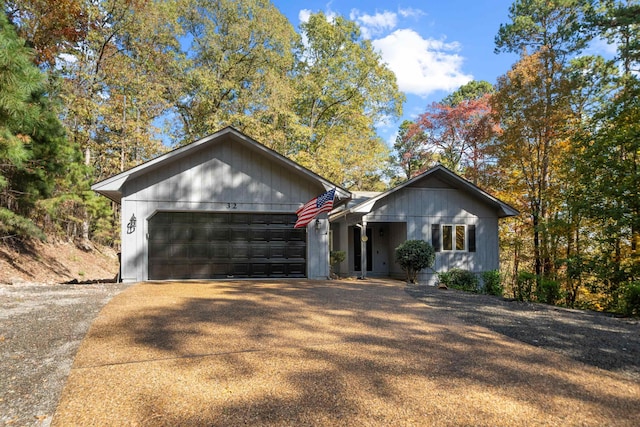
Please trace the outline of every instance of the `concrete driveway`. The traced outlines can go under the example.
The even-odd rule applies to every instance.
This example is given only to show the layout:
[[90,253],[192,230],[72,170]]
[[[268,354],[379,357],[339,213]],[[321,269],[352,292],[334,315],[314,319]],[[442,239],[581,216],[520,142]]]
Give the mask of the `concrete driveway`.
[[270,281],[143,283],[129,288],[114,298],[97,317],[78,352],[53,421],[53,425],[225,426],[240,425],[413,425],[462,426],[600,425],[636,426],[640,415],[640,384],[622,376],[514,340],[482,327],[465,324],[406,295],[403,282],[373,280],[369,281]]

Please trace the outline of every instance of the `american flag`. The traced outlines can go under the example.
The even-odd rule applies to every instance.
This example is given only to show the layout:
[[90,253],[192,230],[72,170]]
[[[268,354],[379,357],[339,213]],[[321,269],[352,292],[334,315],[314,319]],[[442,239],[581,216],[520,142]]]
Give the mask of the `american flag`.
[[335,193],[335,188],[330,190],[311,200],[296,211],[298,218],[294,226],[296,228],[305,227],[314,217],[323,212],[327,212],[332,211]]

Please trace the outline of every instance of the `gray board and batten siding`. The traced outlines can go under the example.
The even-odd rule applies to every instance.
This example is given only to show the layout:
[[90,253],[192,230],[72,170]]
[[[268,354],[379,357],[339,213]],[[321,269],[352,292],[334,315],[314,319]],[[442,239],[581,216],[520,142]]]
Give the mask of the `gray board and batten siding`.
[[[300,277],[319,278],[328,276],[328,231],[327,218],[322,218],[318,227],[313,224],[303,230],[294,230],[295,212],[304,202],[336,186],[231,128],[225,128],[220,132],[174,151],[95,185],[93,189],[122,204],[121,276],[123,281],[132,282],[152,279],[272,277]],[[338,186],[337,196],[346,200],[351,194]],[[137,219],[135,231],[127,227],[133,217]]]
[[[354,251],[347,243],[354,242],[353,235],[358,224],[366,223],[368,229],[372,229],[371,237],[372,265],[368,270],[368,275],[403,278],[405,274],[395,261],[395,247],[406,240],[425,240],[438,248],[433,269],[422,271],[417,278],[421,283],[434,285],[437,281],[437,273],[459,268],[478,273],[499,268],[498,218],[516,215],[517,211],[442,166],[438,165],[425,173],[393,189],[336,213],[331,216],[332,225],[339,249],[348,251],[347,259],[337,267],[340,274],[357,275],[362,273],[353,269],[358,263],[353,261]],[[465,250],[443,250],[441,231],[443,225],[463,226],[465,231]]]

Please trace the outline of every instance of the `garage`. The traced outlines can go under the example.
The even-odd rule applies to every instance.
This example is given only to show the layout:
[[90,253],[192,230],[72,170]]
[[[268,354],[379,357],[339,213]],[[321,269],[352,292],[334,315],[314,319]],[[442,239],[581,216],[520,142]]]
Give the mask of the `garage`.
[[92,189],[121,206],[121,280],[125,282],[152,280],[271,278],[298,278],[321,279],[329,276],[329,223],[327,214],[323,212],[305,228],[295,229],[296,211],[307,202],[331,189],[335,190],[334,208],[344,205],[351,197],[351,193],[234,129],[230,127],[178,148],[92,185]]
[[306,276],[306,229],[293,229],[296,219],[296,214],[182,212],[158,212],[150,218],[148,223],[149,239],[148,271],[150,280],[185,279],[262,278],[301,278]]

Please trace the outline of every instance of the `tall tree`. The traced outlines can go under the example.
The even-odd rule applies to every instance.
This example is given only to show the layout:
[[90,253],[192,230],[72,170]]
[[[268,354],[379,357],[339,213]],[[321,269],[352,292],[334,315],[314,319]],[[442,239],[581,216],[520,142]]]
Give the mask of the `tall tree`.
[[[82,218],[82,240],[87,243],[92,225],[88,222],[92,194],[88,189],[89,183],[114,174],[152,157],[166,149],[161,142],[155,120],[164,114],[168,106],[165,96],[166,89],[174,86],[172,78],[176,75],[176,52],[179,48],[176,2],[147,2],[136,0],[65,0],[61,1],[41,0],[27,0],[23,2],[10,2],[8,8],[20,30],[37,50],[37,60],[48,75],[50,84],[59,87],[59,95],[63,102],[61,116],[71,143],[82,148],[86,168],[78,167],[78,173],[69,173],[70,177],[78,178],[75,183],[65,182],[62,187],[78,193],[78,197],[58,194],[59,198],[67,198],[63,206],[73,205],[69,208],[47,213],[48,217]],[[101,209],[99,214],[105,216],[110,215],[108,210]]]
[[291,110],[294,94],[291,80],[294,67],[294,49],[299,38],[290,23],[268,0],[244,0],[239,2],[230,0],[180,0],[179,5],[180,24],[186,40],[190,41],[180,66],[179,83],[168,91],[178,122],[177,132],[181,135],[177,140],[190,142],[225,126],[231,125],[261,140],[279,151],[285,151],[287,139],[296,139],[297,119]]
[[[571,86],[568,80],[556,77],[551,88],[545,77],[545,64],[541,52],[523,58],[504,76],[499,79],[496,93],[493,98],[494,111],[503,131],[498,139],[497,151],[502,169],[512,176],[512,188],[526,195],[525,204],[519,208],[530,215],[533,233],[535,273],[540,276],[553,274],[553,264],[551,249],[551,238],[548,227],[552,219],[557,212],[556,197],[561,183],[559,172],[568,149],[566,129],[573,117],[569,103]],[[547,95],[550,88],[556,100],[549,105]],[[556,64],[558,73],[562,72],[561,64]]]
[[442,100],[442,103],[449,106],[454,107],[462,102],[467,101],[477,100],[488,94],[492,94],[495,90],[492,84],[483,80],[479,81],[473,80],[462,86]]
[[588,45],[590,39],[583,25],[586,17],[591,15],[592,7],[592,0],[515,0],[509,9],[509,23],[501,24],[495,40],[496,52],[510,52],[520,54],[525,50],[530,53],[534,53],[546,49],[550,61],[565,63]]
[[[392,165],[392,172],[391,180],[392,185],[411,179],[425,169],[435,161],[425,147],[426,135],[418,128],[414,122],[405,119],[400,126],[393,148],[392,156],[390,160]],[[393,170],[397,168],[401,170],[404,176],[400,177]]]
[[553,243],[547,227],[555,214],[552,201],[555,185],[558,181],[557,164],[564,154],[561,149],[567,138],[562,131],[571,117],[566,100],[570,94],[569,81],[566,74],[569,61],[585,47],[589,40],[582,26],[591,7],[591,2],[587,0],[516,0],[509,9],[509,23],[501,25],[496,41],[496,52],[506,51],[522,54],[522,60],[500,80],[494,106],[504,132],[501,141],[506,148],[510,146],[514,150],[500,150],[515,174],[519,174],[522,187],[528,189],[528,203],[525,211],[531,216],[534,247],[534,269],[539,281],[542,276],[552,277],[556,269],[552,257]]
[[442,103],[433,103],[425,113],[421,114],[416,122],[417,127],[425,137],[423,146],[430,155],[449,168],[464,175],[478,185],[487,163],[488,155],[487,147],[494,137],[496,130],[491,114],[490,98],[488,94],[480,95],[471,99],[464,99],[464,95],[460,94],[454,104]]
[[50,194],[56,177],[61,175],[69,159],[63,129],[55,114],[55,110],[43,91],[44,85],[44,76],[33,63],[33,52],[25,46],[25,42],[17,36],[15,29],[3,11],[0,15],[0,238],[15,236],[22,237],[36,236],[43,237],[42,233],[29,218],[36,201]]
[[628,74],[633,71],[639,71],[640,51],[640,5],[637,0],[599,0],[597,10],[589,15],[589,19],[588,26],[594,33],[599,35],[609,42],[617,47],[618,55],[616,59],[621,65],[624,74]]
[[[404,96],[399,92],[394,75],[384,63],[369,41],[362,38],[358,26],[353,22],[339,16],[330,19],[321,12],[310,16],[308,21],[300,25],[304,42],[298,54],[299,62],[296,73],[297,95],[295,102],[295,111],[305,129],[306,135],[292,149],[295,158],[305,165],[317,171],[314,160],[320,151],[334,151],[341,148],[347,140],[352,148],[341,157],[343,176],[336,182],[362,189],[356,182],[366,181],[347,178],[358,170],[363,170],[357,159],[370,151],[378,153],[385,151],[384,143],[376,136],[375,125],[390,117],[399,117]],[[378,174],[375,170],[369,169],[368,174]]]
[[88,23],[84,0],[7,0],[5,4],[9,19],[18,26],[19,34],[35,51],[35,63],[47,67],[55,67],[58,55],[72,48],[74,44],[82,41],[87,36],[89,21]]
[[640,146],[638,139],[640,112],[640,82],[637,71],[640,60],[640,6],[637,1],[619,2],[602,0],[598,13],[593,15],[590,25],[593,32],[602,34],[617,46],[618,54],[610,64],[601,59],[583,63],[577,74],[581,78],[590,77],[590,91],[595,93],[591,108],[575,138],[574,157],[575,168],[581,178],[577,181],[575,198],[568,205],[593,226],[583,231],[583,241],[589,242],[589,248],[579,254],[576,272],[579,278],[586,272],[588,276],[596,278],[591,287],[608,297],[604,305],[607,309],[619,309],[618,297],[626,284],[640,280],[640,165]]
[[170,3],[127,0],[114,0],[109,2],[87,2],[84,11],[91,23],[90,30],[84,39],[65,52],[65,61],[60,63],[60,72],[64,83],[61,93],[66,107],[63,118],[71,137],[84,151],[86,164],[94,168],[96,179],[104,178],[158,154],[163,149],[153,123],[168,108],[164,98],[165,88],[171,85],[163,71],[174,62],[172,48],[179,46],[175,36],[175,18]]

